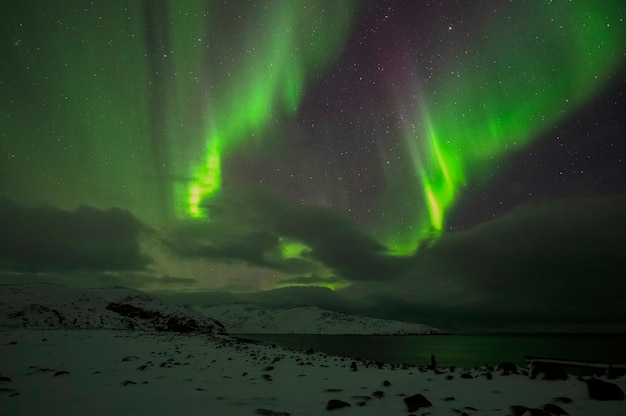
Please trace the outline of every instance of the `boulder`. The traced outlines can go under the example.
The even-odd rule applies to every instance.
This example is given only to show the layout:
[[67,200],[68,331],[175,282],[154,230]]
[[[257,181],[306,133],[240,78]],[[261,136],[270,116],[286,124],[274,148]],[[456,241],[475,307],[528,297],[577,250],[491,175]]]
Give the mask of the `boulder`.
[[414,395],[404,398],[404,401],[408,408],[408,412],[413,412],[418,410],[423,407],[431,407],[432,403],[424,396],[421,394],[414,394]]
[[565,410],[558,406],[554,404],[549,403],[544,405],[541,408],[546,411],[553,415],[558,416],[563,415],[568,416],[568,414]]
[[555,364],[549,363],[534,363],[532,367],[530,377],[534,379],[542,373],[544,380],[568,380],[568,375],[563,368]]
[[327,402],[326,409],[328,411],[351,406],[349,403],[336,399],[332,399]]
[[596,400],[602,401],[615,400],[624,400],[625,396],[621,388],[617,385],[612,383],[597,379],[584,380],[587,385],[589,393],[591,399]]
[[273,410],[261,408],[257,408],[255,412],[255,413],[259,415],[274,416],[290,416],[290,413],[286,412],[275,411]]
[[508,362],[504,362],[502,363],[501,363],[496,366],[496,370],[500,371],[502,376],[503,375],[505,376],[516,373],[518,372],[517,367],[514,363]]
[[510,407],[512,416],[553,416],[545,410],[537,408],[529,408],[525,406],[518,405],[514,405]]

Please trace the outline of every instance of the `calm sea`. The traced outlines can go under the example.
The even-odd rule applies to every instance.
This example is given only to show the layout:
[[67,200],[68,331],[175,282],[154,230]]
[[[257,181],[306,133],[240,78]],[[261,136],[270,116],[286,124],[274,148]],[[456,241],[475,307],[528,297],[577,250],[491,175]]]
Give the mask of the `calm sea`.
[[487,334],[481,335],[391,336],[311,335],[246,335],[238,335],[238,337],[254,339],[298,350],[305,350],[312,348],[316,351],[331,354],[398,364],[402,363],[424,365],[429,364],[431,353],[435,355],[438,365],[442,366],[475,367],[485,364],[492,365],[509,361],[525,367],[524,357],[528,355],[553,358],[614,363],[626,363],[626,334],[544,334],[502,335]]

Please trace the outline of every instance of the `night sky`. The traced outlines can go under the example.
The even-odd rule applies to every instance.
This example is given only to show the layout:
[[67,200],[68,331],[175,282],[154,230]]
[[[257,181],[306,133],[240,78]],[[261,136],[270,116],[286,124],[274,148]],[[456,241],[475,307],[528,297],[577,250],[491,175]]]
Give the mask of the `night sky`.
[[312,304],[325,308],[425,323],[451,330],[559,330],[626,331],[626,6],[622,0],[434,1],[277,0],[273,1],[37,0],[1,2],[0,18],[0,283],[44,281],[79,287],[131,286],[179,302],[256,302],[273,306]]

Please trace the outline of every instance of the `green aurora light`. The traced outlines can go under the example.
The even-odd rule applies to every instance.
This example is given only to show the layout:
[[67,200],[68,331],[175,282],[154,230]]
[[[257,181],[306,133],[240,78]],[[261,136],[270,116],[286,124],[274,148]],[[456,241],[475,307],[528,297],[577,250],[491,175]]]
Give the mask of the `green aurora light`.
[[[7,7],[4,80],[0,88],[8,115],[0,119],[2,155],[16,155],[3,161],[2,188],[17,200],[38,204],[40,199],[69,211],[85,204],[99,208],[124,207],[153,227],[206,216],[206,201],[217,195],[226,179],[225,160],[282,126],[282,120],[297,113],[303,95],[340,55],[355,17],[356,1],[277,0],[265,2],[162,1],[158,2],[67,2],[64,7],[45,1]],[[622,0],[594,1],[519,1],[501,8],[511,19],[498,16],[495,21],[465,47],[438,48],[445,63],[434,72],[435,80],[415,81],[415,90],[423,91],[417,100],[409,96],[415,115],[404,125],[401,155],[406,163],[398,173],[388,167],[386,193],[378,199],[386,216],[362,225],[394,255],[410,255],[427,240],[440,235],[465,185],[484,184],[499,164],[570,115],[601,90],[624,62],[626,37]],[[283,236],[271,256],[290,264],[312,262],[308,243]],[[327,280],[327,287],[339,287],[337,274],[318,263],[309,270],[292,273]],[[243,222],[224,222],[223,227],[246,227]],[[262,143],[269,155],[274,141]]]
[[279,1],[269,2],[265,10],[246,22],[246,40],[241,50],[246,51],[226,75],[227,79],[210,99],[208,121],[205,133],[205,155],[203,160],[199,161],[191,175],[193,179],[185,188],[187,210],[186,215],[199,218],[207,214],[201,207],[202,201],[215,195],[221,189],[221,163],[225,154],[236,149],[264,131],[280,112],[296,113],[308,79],[322,72],[337,55],[347,35],[355,6],[351,0],[328,3],[295,0],[287,2]]
[[425,90],[413,124],[423,127],[415,133],[405,128],[405,144],[413,170],[409,183],[403,182],[402,187],[421,188],[422,196],[415,195],[425,209],[405,212],[403,218],[410,218],[411,228],[404,222],[398,222],[387,229],[386,244],[395,255],[412,255],[422,241],[438,237],[442,233],[447,215],[460,191],[469,179],[476,182],[486,181],[494,166],[513,152],[522,149],[548,127],[558,123],[578,108],[610,80],[612,75],[624,62],[626,39],[623,16],[615,10],[616,2],[558,2],[518,2],[507,24],[490,28],[474,45],[473,50],[453,60],[448,73],[455,74]]

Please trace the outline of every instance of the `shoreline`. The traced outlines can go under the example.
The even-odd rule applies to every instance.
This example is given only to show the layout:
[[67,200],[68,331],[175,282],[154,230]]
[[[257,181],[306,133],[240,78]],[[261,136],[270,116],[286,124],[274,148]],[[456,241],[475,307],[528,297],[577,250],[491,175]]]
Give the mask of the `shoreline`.
[[[103,330],[25,330],[0,333],[0,355],[4,360],[0,367],[1,387],[0,413],[18,416],[42,413],[53,415],[161,414],[282,415],[319,415],[328,412],[346,415],[379,415],[408,414],[410,407],[405,400],[420,395],[431,403],[430,407],[413,410],[414,414],[448,415],[461,414],[509,416],[514,405],[532,409],[548,405],[558,406],[572,415],[600,414],[613,415],[624,414],[626,403],[622,400],[595,400],[590,398],[585,378],[570,376],[565,380],[544,380],[539,377],[533,379],[519,371],[488,369],[439,368],[435,370],[339,357],[318,352],[306,353],[263,344],[244,342],[228,336]],[[613,379],[605,377],[593,378],[617,387],[623,392],[626,387],[626,376]],[[347,403],[342,409],[326,410],[332,400],[334,404]]]

